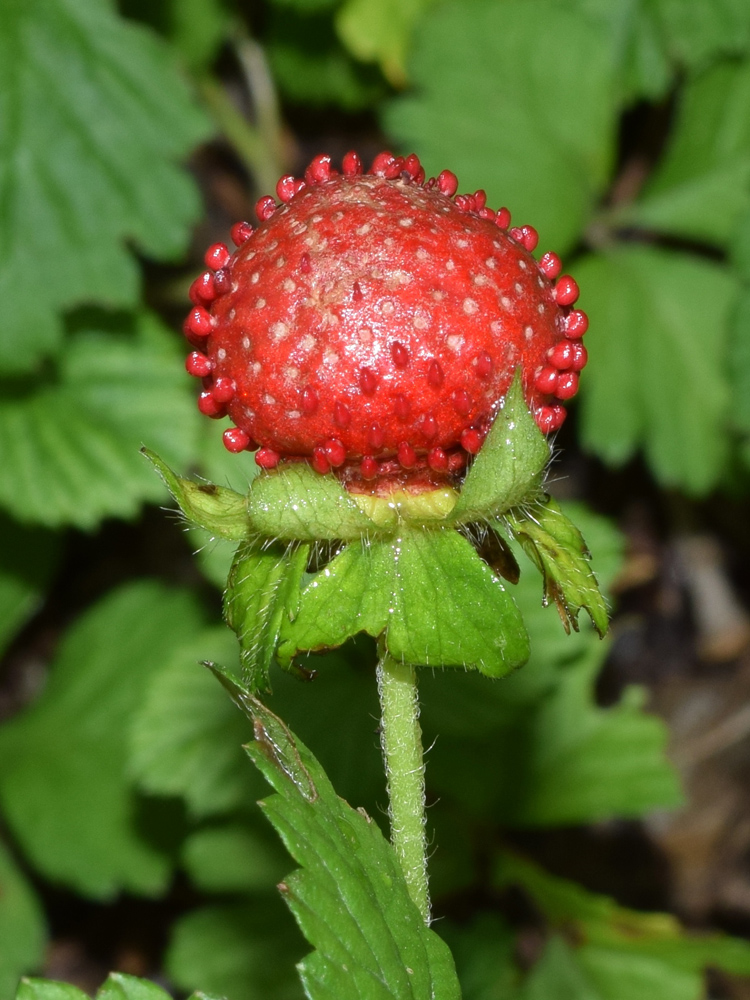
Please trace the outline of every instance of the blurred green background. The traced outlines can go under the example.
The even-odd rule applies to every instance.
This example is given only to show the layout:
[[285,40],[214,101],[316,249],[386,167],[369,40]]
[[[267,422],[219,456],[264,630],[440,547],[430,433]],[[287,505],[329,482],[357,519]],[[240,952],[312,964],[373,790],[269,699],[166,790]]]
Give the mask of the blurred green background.
[[[220,425],[198,417],[179,330],[204,247],[227,234],[284,172],[298,172],[318,152],[417,152],[430,175],[450,167],[465,191],[485,188],[491,206],[508,205],[517,224],[531,223],[576,277],[590,321],[590,365],[562,433],[551,487],[583,528],[615,613],[611,639],[601,643],[588,628],[567,638],[530,572],[514,593],[529,622],[533,659],[502,683],[455,672],[423,673],[423,695],[436,926],[453,947],[467,1000],[691,1000],[750,996],[750,713],[744,708],[750,690],[750,0],[123,0],[0,0],[0,776],[0,1000],[12,998],[19,975],[33,971],[95,990],[110,968],[152,977],[178,994],[198,988],[239,1000],[301,998],[293,967],[307,947],[273,888],[291,865],[254,804],[266,791],[240,749],[249,728],[199,660],[235,661],[235,639],[221,623],[221,592],[231,551],[181,524],[139,447],[146,444],[176,468],[244,491],[255,470],[251,456],[224,453]],[[372,644],[359,641],[315,661],[318,678],[307,686],[277,672],[271,703],[321,758],[340,794],[385,824]]]

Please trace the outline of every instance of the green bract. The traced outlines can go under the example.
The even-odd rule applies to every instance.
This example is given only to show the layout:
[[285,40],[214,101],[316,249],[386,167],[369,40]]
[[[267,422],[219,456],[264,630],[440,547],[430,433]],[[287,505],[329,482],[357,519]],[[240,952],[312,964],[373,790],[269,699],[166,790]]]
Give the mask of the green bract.
[[[251,692],[269,688],[269,668],[274,659],[290,670],[298,654],[337,647],[361,631],[382,639],[385,651],[394,659],[415,665],[464,667],[498,678],[524,663],[529,655],[528,637],[520,611],[497,570],[516,583],[518,568],[503,533],[518,541],[543,575],[545,600],[555,600],[566,628],[576,628],[579,611],[585,608],[601,636],[606,631],[607,615],[581,534],[543,490],[543,478],[551,454],[525,403],[519,373],[499,408],[495,421],[459,492],[450,487],[416,495],[402,489],[387,497],[348,493],[334,475],[320,475],[303,462],[290,462],[254,478],[246,497],[229,489],[179,478],[158,458],[147,451],[187,518],[216,536],[241,541],[228,578],[224,615],[238,637],[245,680]],[[490,550],[487,539],[495,539],[493,560],[482,558],[470,540],[485,540],[480,551]]]

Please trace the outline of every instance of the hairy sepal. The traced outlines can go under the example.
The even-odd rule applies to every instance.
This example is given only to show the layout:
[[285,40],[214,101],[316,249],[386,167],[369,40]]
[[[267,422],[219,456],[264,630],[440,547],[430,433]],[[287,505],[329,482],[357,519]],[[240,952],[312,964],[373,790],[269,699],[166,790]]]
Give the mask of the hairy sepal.
[[354,542],[342,550],[325,568],[308,579],[299,596],[296,612],[285,618],[281,629],[278,657],[282,665],[289,664],[298,653],[336,647],[360,632],[383,637],[390,656],[417,666],[474,668],[491,677],[501,677],[525,662],[529,654],[528,636],[517,606],[501,582],[465,538],[449,526],[426,531],[403,524],[392,537]]
[[262,690],[270,690],[269,670],[284,622],[295,613],[299,597],[301,580],[308,562],[310,546],[305,544],[285,547],[278,544],[264,546],[256,540],[250,540],[239,546],[230,571],[224,603],[225,619],[236,634],[239,642],[241,663],[246,684],[253,693]]
[[608,629],[608,614],[606,604],[589,561],[590,554],[580,531],[563,512],[555,500],[548,496],[540,502],[530,505],[516,507],[506,512],[495,526],[505,528],[519,543],[542,575],[545,603],[554,600],[566,631],[578,630],[578,617],[581,609],[586,611],[599,635],[603,637]]
[[260,475],[253,481],[247,500],[248,515],[253,528],[261,536],[289,540],[309,541],[326,540],[350,540],[377,531],[377,526],[358,506],[333,475],[320,475],[304,462],[284,464],[279,469]]
[[245,497],[231,489],[206,482],[197,482],[180,477],[157,455],[144,447],[141,452],[151,461],[187,520],[221,538],[238,541],[248,537],[249,525]]
[[546,438],[538,428],[524,398],[520,370],[517,370],[514,380],[500,406],[490,431],[465,480],[457,502],[450,515],[450,522],[462,525],[474,521],[484,521],[520,504],[527,503],[541,495],[543,477],[550,458],[550,449]]

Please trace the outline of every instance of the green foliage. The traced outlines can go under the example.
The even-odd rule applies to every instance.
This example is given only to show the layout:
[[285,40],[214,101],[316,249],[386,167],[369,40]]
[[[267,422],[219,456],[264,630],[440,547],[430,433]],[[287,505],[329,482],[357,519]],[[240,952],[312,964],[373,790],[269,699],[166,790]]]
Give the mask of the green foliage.
[[348,996],[384,1000],[388,997],[443,1000],[461,996],[451,957],[444,943],[426,926],[411,899],[395,854],[375,823],[363,811],[353,809],[337,796],[316,759],[264,705],[220,676],[254,724],[256,741],[247,751],[276,793],[261,806],[300,868],[285,878],[279,889],[315,951],[297,965],[309,1000]]
[[52,533],[42,529],[23,527],[4,514],[0,514],[0,655],[17,632],[38,608],[45,588],[57,563],[60,549],[59,539]]
[[60,648],[44,691],[34,704],[0,729],[0,799],[9,827],[39,871],[54,880],[72,886],[85,895],[105,900],[121,890],[154,895],[164,890],[171,871],[170,857],[138,829],[136,800],[126,776],[127,752],[124,731],[143,697],[146,682],[165,656],[199,628],[199,616],[191,596],[143,580],[116,592],[81,618]]
[[[199,829],[185,841],[182,860],[186,870],[195,886],[205,892],[250,892],[267,890],[270,885],[279,882],[288,866],[288,860],[276,844],[271,845],[261,831],[257,830],[253,823],[236,823]],[[243,754],[243,764],[246,771],[246,761]]]
[[146,30],[116,18],[109,4],[77,0],[47,0],[33,6],[14,1],[4,4],[0,56],[0,184],[4,237],[0,254],[0,297],[3,303],[3,348],[1,365],[7,372],[29,372],[44,355],[61,349],[63,330],[59,311],[92,300],[108,306],[136,306],[139,293],[138,269],[123,243],[132,239],[147,256],[172,259],[184,249],[190,225],[198,215],[199,204],[194,186],[176,164],[206,132],[205,118],[194,106],[169,50]]
[[[111,973],[96,994],[96,1000],[171,1000],[168,993],[151,981],[120,973]],[[16,1000],[88,1000],[87,995],[81,990],[69,984],[41,979],[25,979],[19,989]],[[205,996],[200,1000],[216,1000]],[[189,1000],[198,1000],[195,996]]]
[[620,465],[642,447],[657,478],[665,486],[680,486],[694,494],[704,493],[718,482],[727,458],[726,422],[728,417],[729,387],[725,369],[729,320],[739,288],[726,269],[696,257],[655,249],[625,248],[582,259],[576,270],[582,286],[586,287],[586,306],[593,324],[588,337],[591,360],[583,390],[583,443],[611,463]]
[[216,627],[198,632],[189,641],[171,645],[151,677],[146,678],[130,735],[129,774],[139,789],[154,796],[181,796],[190,814],[197,818],[226,812],[253,801],[259,792],[258,783],[251,782],[240,747],[253,734],[227,698],[216,697],[216,684],[208,670],[200,667],[201,660],[214,659],[225,664],[237,662],[236,643],[227,628]]
[[0,384],[0,450],[4,458],[0,478],[0,504],[19,520],[53,526],[69,523],[88,529],[95,527],[105,516],[132,517],[144,501],[161,499],[163,491],[151,469],[137,451],[146,440],[176,465],[185,465],[194,453],[198,418],[175,341],[152,314],[143,313],[134,318],[116,317],[108,323],[104,317],[81,316],[62,356],[45,377],[5,379]]
[[618,222],[637,225],[714,245],[724,246],[734,233],[738,218],[750,203],[750,60],[736,63],[721,63],[688,83],[681,93],[679,112],[667,151],[641,197],[617,214]]
[[166,968],[172,982],[179,988],[189,991],[199,983],[202,988],[233,1000],[301,1000],[303,995],[293,966],[303,953],[303,943],[277,897],[268,895],[254,895],[246,901],[209,906],[194,911],[180,920],[166,957]]
[[486,189],[491,204],[509,205],[518,223],[531,222],[540,231],[544,246],[563,251],[575,244],[606,184],[613,157],[615,140],[613,42],[608,31],[576,9],[550,0],[474,0],[454,2],[432,8],[416,37],[410,69],[414,90],[385,109],[384,125],[404,148],[417,149],[429,174],[448,167],[458,174],[462,190]]
[[501,676],[524,662],[528,654],[528,641],[523,622],[509,593],[465,539],[449,528],[426,532],[404,525],[393,539],[352,543],[309,581],[300,594],[299,605],[293,620],[283,623],[278,657],[286,664],[300,651],[338,646],[362,630],[375,637],[384,633],[387,650],[393,658],[417,665],[474,667],[490,676]]
[[413,31],[435,0],[346,0],[337,13],[336,26],[340,37],[351,53],[362,61],[378,61],[386,78],[395,86],[403,86],[407,80],[406,61]]
[[20,976],[37,968],[42,960],[46,935],[45,919],[41,906],[28,882],[16,865],[6,847],[0,841],[0,996],[9,998],[13,995]]

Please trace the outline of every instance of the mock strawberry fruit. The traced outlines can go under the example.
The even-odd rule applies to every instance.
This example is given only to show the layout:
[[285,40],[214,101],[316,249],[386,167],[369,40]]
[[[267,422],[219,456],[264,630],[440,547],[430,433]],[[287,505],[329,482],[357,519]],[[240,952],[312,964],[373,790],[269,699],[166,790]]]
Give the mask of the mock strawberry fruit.
[[205,254],[208,268],[191,286],[192,308],[184,329],[195,350],[188,358],[187,370],[204,381],[198,408],[212,418],[228,414],[236,426],[223,434],[229,451],[255,450],[258,465],[272,469],[282,458],[306,459],[321,474],[335,469],[347,483],[375,482],[399,475],[402,482],[435,481],[458,473],[478,450],[519,366],[527,402],[543,432],[558,430],[566,414],[559,402],[574,396],[587,353],[580,340],[587,328],[586,314],[573,308],[579,290],[554,253],[532,257],[539,237],[531,226],[511,228],[508,209],[490,210],[484,192],[457,196],[457,179],[449,170],[427,181],[417,158],[381,153],[366,174],[356,153],[348,153],[339,174],[325,155],[315,158],[302,179],[284,176],[276,187],[281,206],[270,196],[258,201],[259,228],[241,221],[231,229],[236,252],[219,243]]

